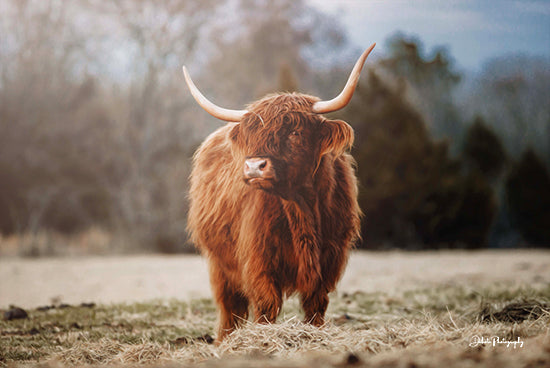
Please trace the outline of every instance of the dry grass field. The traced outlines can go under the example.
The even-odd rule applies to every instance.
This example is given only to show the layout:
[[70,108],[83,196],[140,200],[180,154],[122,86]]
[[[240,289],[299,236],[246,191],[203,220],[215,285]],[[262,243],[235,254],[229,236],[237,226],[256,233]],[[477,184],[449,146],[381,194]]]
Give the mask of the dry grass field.
[[[399,252],[354,252],[338,291],[331,296],[327,324],[319,329],[302,323],[298,300],[294,297],[287,300],[277,324],[259,325],[248,322],[218,346],[211,341],[216,322],[216,309],[210,297],[205,261],[196,256],[150,256],[34,259],[4,258],[0,260],[0,304],[4,317],[0,324],[0,366],[132,366],[273,367],[550,367],[550,252],[525,250],[521,251],[442,252],[411,253]],[[27,318],[14,319],[16,311],[9,305],[17,305],[27,312]]]

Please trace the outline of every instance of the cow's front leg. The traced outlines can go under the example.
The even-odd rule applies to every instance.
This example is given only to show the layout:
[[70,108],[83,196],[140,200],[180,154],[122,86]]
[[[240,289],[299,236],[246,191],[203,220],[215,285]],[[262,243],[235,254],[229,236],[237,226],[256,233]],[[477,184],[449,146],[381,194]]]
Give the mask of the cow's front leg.
[[220,342],[237,327],[240,323],[248,318],[248,313],[249,303],[248,299],[236,286],[232,284],[219,266],[211,265],[210,273],[211,275],[211,282],[216,302],[219,308],[219,322],[217,338],[217,342]]
[[282,306],[282,292],[276,285],[273,278],[266,274],[260,274],[253,279],[249,286],[254,312],[254,317],[257,322],[262,323],[274,323],[276,320]]
[[310,293],[303,293],[301,296],[301,304],[305,314],[304,322],[309,323],[315,326],[319,326],[323,325],[325,321],[324,317],[329,302],[328,293],[324,290],[320,290]]

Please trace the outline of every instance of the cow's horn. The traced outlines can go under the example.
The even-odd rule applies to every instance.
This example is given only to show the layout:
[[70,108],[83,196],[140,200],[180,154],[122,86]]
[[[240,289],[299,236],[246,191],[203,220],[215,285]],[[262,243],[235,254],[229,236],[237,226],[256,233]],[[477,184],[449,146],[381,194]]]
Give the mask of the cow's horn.
[[332,112],[341,109],[347,105],[351,99],[358,83],[360,74],[364,64],[368,56],[375,46],[375,42],[363,53],[357,61],[342,92],[336,97],[328,101],[317,101],[312,107],[312,111],[319,114]]
[[207,99],[198,89],[193,82],[185,66],[183,66],[183,71],[186,82],[191,93],[194,98],[199,105],[206,111],[213,116],[221,120],[227,121],[236,122],[240,121],[244,115],[249,111],[245,110],[232,110],[223,108],[216,105]]

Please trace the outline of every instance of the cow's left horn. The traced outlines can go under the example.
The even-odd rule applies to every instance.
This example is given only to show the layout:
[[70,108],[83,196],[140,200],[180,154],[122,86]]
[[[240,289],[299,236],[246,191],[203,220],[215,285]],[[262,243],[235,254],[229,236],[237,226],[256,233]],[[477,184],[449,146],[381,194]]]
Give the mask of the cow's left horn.
[[364,64],[368,56],[375,46],[375,42],[363,53],[357,61],[352,71],[344,88],[340,94],[332,100],[326,101],[317,101],[312,107],[312,111],[319,114],[332,112],[341,109],[347,105],[351,99],[358,83],[360,74]]
[[183,71],[186,82],[191,93],[194,98],[199,105],[206,111],[213,116],[221,120],[227,121],[236,122],[240,121],[244,115],[249,111],[245,110],[232,110],[223,108],[216,105],[207,99],[198,89],[193,82],[185,66],[183,66]]

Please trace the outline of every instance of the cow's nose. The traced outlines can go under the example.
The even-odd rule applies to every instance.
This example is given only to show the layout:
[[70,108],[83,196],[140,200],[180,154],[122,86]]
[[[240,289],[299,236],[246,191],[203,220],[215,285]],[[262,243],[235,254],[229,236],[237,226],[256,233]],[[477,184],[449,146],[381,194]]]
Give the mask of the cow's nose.
[[266,170],[269,164],[269,160],[265,158],[250,158],[245,160],[244,169],[244,173],[245,177],[250,178],[259,178],[263,177]]

